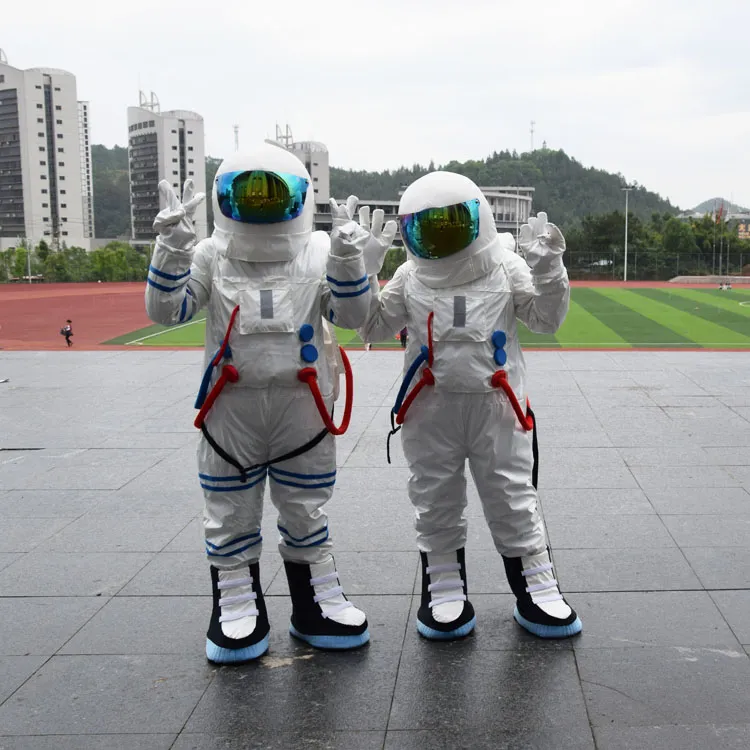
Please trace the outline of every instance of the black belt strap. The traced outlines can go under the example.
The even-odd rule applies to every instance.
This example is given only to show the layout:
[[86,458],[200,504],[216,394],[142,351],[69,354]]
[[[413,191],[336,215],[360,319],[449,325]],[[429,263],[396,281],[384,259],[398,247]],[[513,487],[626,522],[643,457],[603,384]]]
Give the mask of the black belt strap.
[[534,413],[528,405],[527,410],[527,414],[531,416],[533,420],[532,439],[533,462],[532,473],[532,484],[536,491],[538,483],[539,463],[538,438],[537,431],[537,420]]
[[258,463],[244,468],[240,463],[220,446],[211,435],[208,430],[204,421],[201,426],[201,430],[208,443],[212,448],[220,457],[239,471],[242,481],[245,481],[248,473],[259,468],[265,467],[295,458],[311,450],[319,444],[329,433],[327,428],[324,428],[310,440],[301,446],[286,453],[281,456],[262,463]]

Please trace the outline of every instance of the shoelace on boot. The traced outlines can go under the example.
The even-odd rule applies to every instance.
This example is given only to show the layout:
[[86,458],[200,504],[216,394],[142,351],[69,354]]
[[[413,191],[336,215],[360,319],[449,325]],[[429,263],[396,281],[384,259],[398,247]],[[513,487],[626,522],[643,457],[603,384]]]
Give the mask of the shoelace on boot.
[[[452,578],[428,584],[428,591],[431,593],[440,591],[457,590],[463,593],[455,593],[435,599],[431,599],[429,606],[431,608],[443,604],[456,601],[467,601],[467,597],[463,592],[463,581],[460,577]],[[460,572],[461,568],[460,563],[446,563],[426,567],[426,575],[443,573]]]
[[[222,596],[219,600],[219,606],[222,607],[240,603],[253,601],[257,599],[257,594],[251,589],[250,593],[245,593],[232,596]],[[247,586],[252,586],[253,580],[252,575],[244,578],[224,581],[219,580],[218,585],[218,589],[222,590]],[[242,610],[233,614],[221,615],[218,622],[224,622],[238,620],[246,617],[259,615],[257,608],[253,606],[252,608]]]
[[[337,614],[350,607],[354,606],[352,602],[347,600],[342,603],[329,607],[321,607],[321,611],[323,618],[328,618]],[[313,601],[319,603],[336,597],[343,594],[343,587],[338,585],[319,594],[315,593]],[[314,587],[335,581],[338,582],[338,574],[335,570],[334,572],[318,577],[312,577],[309,584]]]
[[[526,590],[531,595],[532,601],[536,604],[562,600],[563,598],[558,588],[558,583],[555,578],[551,576],[545,580],[539,580],[539,582],[533,583],[529,580],[536,576],[552,571],[554,566],[550,563],[546,563],[536,567],[522,571],[522,575],[526,578],[527,585]],[[550,594],[543,594],[539,596],[534,596],[538,592],[544,592],[549,590]]]

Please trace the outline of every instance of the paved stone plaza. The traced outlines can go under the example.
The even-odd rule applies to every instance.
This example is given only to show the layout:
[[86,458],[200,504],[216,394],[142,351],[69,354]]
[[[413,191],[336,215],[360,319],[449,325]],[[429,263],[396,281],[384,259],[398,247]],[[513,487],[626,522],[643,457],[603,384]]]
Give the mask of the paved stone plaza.
[[418,582],[406,469],[398,441],[394,441],[394,464],[386,465],[385,436],[402,360],[399,352],[354,352],[356,407],[350,432],[339,441],[339,476],[329,513],[345,590],[369,615],[372,642],[355,653],[321,653],[294,641],[287,633],[290,605],[275,539],[275,513],[267,504],[262,574],[272,627],[270,652],[256,664],[216,669],[203,657],[211,587],[202,543],[192,404],[201,374],[201,353],[194,351],[0,352],[0,425],[0,750],[112,750],[292,748],[376,749],[541,748],[559,750],[736,749],[750,747],[750,353],[529,352],[531,396],[540,423],[541,498],[561,585],[584,622],[584,633],[572,642],[540,642],[512,622],[512,598],[472,488],[467,580],[479,621],[475,634],[464,641],[445,644],[422,641],[415,628]]

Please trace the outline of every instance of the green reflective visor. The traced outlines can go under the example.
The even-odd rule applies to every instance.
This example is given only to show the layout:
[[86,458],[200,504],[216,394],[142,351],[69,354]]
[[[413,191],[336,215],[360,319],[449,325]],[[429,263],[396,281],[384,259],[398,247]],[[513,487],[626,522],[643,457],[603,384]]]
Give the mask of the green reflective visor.
[[255,170],[257,171],[227,172],[216,177],[217,199],[220,211],[226,217],[243,223],[258,224],[278,223],[295,219],[302,213],[309,184],[307,179],[289,174]]
[[408,249],[417,257],[429,259],[446,258],[466,248],[477,238],[479,231],[479,198],[443,207],[428,208],[418,212],[400,216],[400,225],[402,237]]

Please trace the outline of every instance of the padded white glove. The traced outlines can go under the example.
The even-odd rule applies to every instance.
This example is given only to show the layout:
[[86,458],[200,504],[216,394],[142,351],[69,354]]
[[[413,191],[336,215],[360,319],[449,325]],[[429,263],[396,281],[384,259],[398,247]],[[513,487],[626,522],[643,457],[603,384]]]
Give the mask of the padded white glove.
[[346,203],[338,204],[335,198],[331,198],[329,201],[331,208],[333,230],[353,220],[355,210],[359,200],[356,196],[351,195],[347,199]]
[[366,245],[370,239],[370,233],[355,222],[350,220],[345,224],[335,227],[331,234],[331,255],[341,258],[354,256],[364,251]]
[[181,251],[189,251],[196,243],[197,239],[193,223],[193,217],[197,208],[205,198],[205,193],[194,194],[194,184],[192,178],[185,181],[181,202],[168,180],[162,180],[159,184],[159,190],[167,206],[159,212],[153,224],[153,228],[159,235],[158,240],[171,249]]
[[397,230],[397,224],[394,220],[390,220],[383,225],[385,212],[381,209],[376,209],[372,214],[372,223],[370,223],[370,206],[363,206],[359,211],[359,226],[369,234],[369,238],[363,247],[366,272],[368,276],[376,275],[381,271],[385,256],[392,244]]
[[542,275],[548,273],[558,264],[562,267],[562,255],[565,251],[566,247],[564,236],[557,226],[548,222],[546,212],[541,212],[535,217],[530,217],[527,223],[520,228],[518,242],[520,253],[525,259],[534,275]]

